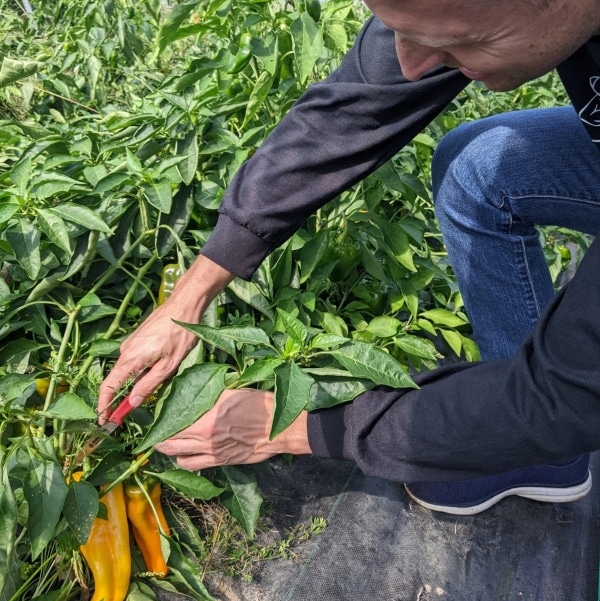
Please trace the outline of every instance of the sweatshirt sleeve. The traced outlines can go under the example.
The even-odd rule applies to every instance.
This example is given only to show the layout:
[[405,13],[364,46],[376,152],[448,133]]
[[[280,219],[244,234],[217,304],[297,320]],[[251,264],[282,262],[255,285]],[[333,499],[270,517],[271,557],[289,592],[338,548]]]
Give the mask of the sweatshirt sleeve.
[[394,33],[372,17],[365,25],[351,51],[346,55],[339,68],[324,81],[311,86],[265,140],[255,154],[241,167],[229,186],[221,203],[219,219],[213,233],[202,250],[202,254],[241,277],[249,279],[265,257],[294,233],[314,211],[378,168],[426,126],[467,84],[468,80],[457,71],[443,67],[431,71],[419,81],[409,82],[403,77],[395,52]]
[[600,313],[597,309],[600,297],[600,241],[598,237],[588,251],[573,279],[556,297],[540,318],[532,334],[513,359],[458,365],[433,371],[418,378],[420,389],[402,390],[378,388],[359,396],[351,403],[309,414],[309,443],[315,455],[351,459],[367,474],[404,482],[448,480],[477,477],[521,467],[566,459],[600,448]]

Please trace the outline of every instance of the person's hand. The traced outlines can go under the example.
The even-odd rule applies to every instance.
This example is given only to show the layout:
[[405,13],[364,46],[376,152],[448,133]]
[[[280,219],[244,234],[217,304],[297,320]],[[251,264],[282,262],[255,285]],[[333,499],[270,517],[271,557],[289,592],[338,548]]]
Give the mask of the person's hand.
[[177,283],[172,294],[163,305],[156,309],[123,343],[120,348],[121,354],[115,365],[101,385],[98,403],[99,422],[104,424],[110,413],[110,405],[115,394],[125,383],[134,379],[135,383],[129,394],[129,403],[136,408],[165,381],[176,372],[181,362],[197,342],[197,336],[173,322],[173,320],[189,323],[198,323],[204,311],[213,299],[233,278],[233,274],[201,255]]
[[292,425],[270,442],[269,437],[274,407],[273,393],[251,389],[225,390],[213,408],[192,425],[174,436],[155,446],[158,451],[176,458],[178,465],[189,470],[199,470],[217,466],[258,463],[280,453],[301,454],[311,454],[307,430],[307,414],[303,411]]

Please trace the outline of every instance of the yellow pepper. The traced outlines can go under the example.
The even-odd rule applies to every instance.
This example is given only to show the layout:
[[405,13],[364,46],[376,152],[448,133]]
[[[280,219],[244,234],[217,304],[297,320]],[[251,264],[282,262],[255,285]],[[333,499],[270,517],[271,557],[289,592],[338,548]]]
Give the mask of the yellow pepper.
[[[99,500],[107,507],[107,519],[95,518],[88,540],[80,549],[93,575],[95,589],[91,601],[122,601],[126,598],[130,582],[131,568],[131,559],[129,541],[129,533],[126,512],[123,486],[120,482]],[[83,472],[75,472],[72,477],[77,481],[81,478]]]
[[125,486],[125,496],[127,512],[127,516],[131,525],[136,543],[142,554],[147,570],[157,577],[165,577],[169,571],[161,549],[161,530],[169,537],[170,531],[161,504],[161,485],[157,479],[146,475],[140,485],[132,481]]
[[[50,383],[50,376],[46,377],[36,378],[35,382],[36,386],[36,391],[41,398],[45,399],[47,395]],[[69,385],[66,381],[62,380],[57,383],[55,394],[58,395],[68,391],[69,389]],[[52,370],[52,366],[48,362],[44,362],[43,366]]]
[[[35,380],[36,386],[36,391],[41,398],[45,399],[48,392],[50,381],[50,377],[46,377],[42,378],[38,378]],[[69,390],[69,386],[67,382],[62,381],[57,384],[56,389],[56,394],[57,396]]]

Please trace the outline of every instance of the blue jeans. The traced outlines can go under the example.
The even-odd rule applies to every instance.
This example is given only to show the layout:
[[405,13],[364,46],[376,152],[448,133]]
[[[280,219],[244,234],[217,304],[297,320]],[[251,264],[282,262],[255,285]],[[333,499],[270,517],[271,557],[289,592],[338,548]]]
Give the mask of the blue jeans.
[[572,107],[516,111],[465,124],[452,131],[441,141],[434,156],[432,172],[436,212],[447,249],[483,359],[510,358],[532,329],[539,315],[555,293],[535,225],[556,225],[595,235],[600,231],[600,155],[589,138]]

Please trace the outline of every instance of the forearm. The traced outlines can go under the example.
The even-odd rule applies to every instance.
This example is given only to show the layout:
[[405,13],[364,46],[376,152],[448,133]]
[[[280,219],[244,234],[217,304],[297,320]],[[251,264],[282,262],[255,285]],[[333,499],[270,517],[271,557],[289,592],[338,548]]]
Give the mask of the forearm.
[[468,82],[458,71],[445,68],[435,69],[419,81],[409,82],[403,77],[395,52],[393,33],[375,20],[370,20],[339,68],[323,82],[311,86],[262,144],[254,156],[243,165],[228,188],[220,208],[222,215],[213,234],[201,252],[243,278],[249,278],[267,254],[291,236],[310,214],[383,164],[427,125],[460,91]]
[[309,415],[308,426],[310,447],[316,455],[340,457],[355,461],[366,473],[400,481],[435,481],[474,477],[571,457],[600,448],[600,315],[596,309],[600,295],[600,245],[595,241],[573,280],[548,308],[540,319],[532,335],[513,359],[455,366],[434,371],[419,378],[420,390],[377,389],[360,396],[353,403]]
[[199,256],[184,274],[180,277],[168,301],[170,310],[180,315],[184,313],[189,316],[189,323],[197,323],[210,303],[235,277],[233,273],[204,256]]

